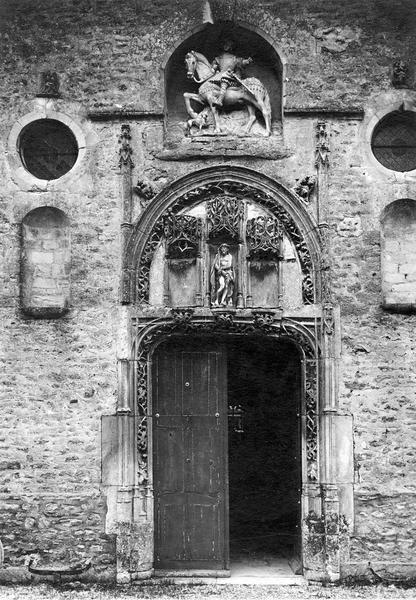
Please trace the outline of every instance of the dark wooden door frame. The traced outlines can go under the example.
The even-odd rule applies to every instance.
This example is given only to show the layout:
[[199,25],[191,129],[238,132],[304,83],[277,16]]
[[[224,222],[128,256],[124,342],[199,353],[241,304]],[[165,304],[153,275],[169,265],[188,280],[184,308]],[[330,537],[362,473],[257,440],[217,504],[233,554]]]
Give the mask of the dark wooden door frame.
[[[199,338],[192,340],[179,338],[172,341],[168,350],[161,345],[153,352],[152,363],[153,482],[155,509],[155,568],[160,572],[213,572],[226,575],[229,567],[228,500],[227,421],[226,348],[221,342],[211,343]],[[177,469],[183,476],[173,482],[174,487],[180,487],[175,492],[168,488],[172,486],[172,475],[164,471],[164,460],[157,454],[166,439],[165,433],[173,427],[177,431],[171,453],[179,462]],[[163,511],[168,509],[170,498],[182,505],[183,531],[171,519],[170,524],[176,531],[175,539],[182,540],[180,549],[175,547],[176,542],[167,538],[163,532]],[[209,543],[205,549],[206,556],[197,558],[192,551],[192,535],[196,536],[194,549],[198,548],[198,534],[207,537],[211,534],[213,555]],[[204,519],[191,518],[193,501],[208,511]],[[206,452],[210,452],[210,468],[206,469]],[[213,521],[209,532],[209,507]],[[194,451],[204,449],[203,456]],[[175,437],[175,431],[171,430],[168,434]],[[212,478],[211,465],[214,469],[214,482]],[[212,441],[216,447],[208,449]],[[194,527],[200,532],[193,531]]]

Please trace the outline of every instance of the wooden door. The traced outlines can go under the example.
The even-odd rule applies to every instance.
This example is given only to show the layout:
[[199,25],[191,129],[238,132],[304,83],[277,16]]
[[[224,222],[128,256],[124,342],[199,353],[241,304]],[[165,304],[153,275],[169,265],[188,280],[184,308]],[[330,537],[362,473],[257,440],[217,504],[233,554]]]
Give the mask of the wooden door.
[[226,476],[227,454],[226,373],[226,355],[222,348],[208,347],[206,343],[191,347],[188,340],[187,346],[171,343],[161,346],[154,355],[152,368],[153,420],[153,451],[155,506],[155,568],[169,570],[222,570],[228,568],[227,488]]

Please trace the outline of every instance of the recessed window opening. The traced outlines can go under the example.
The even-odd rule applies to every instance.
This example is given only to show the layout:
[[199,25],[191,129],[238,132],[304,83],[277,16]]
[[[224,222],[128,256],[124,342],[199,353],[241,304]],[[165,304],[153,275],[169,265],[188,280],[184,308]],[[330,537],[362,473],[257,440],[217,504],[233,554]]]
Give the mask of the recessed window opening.
[[68,126],[58,120],[50,119],[39,119],[26,126],[20,134],[18,142],[18,149],[24,167],[36,178],[44,180],[55,180],[66,174],[74,165],[78,156],[78,146],[76,138]]
[[407,172],[416,169],[416,114],[409,111],[394,111],[381,120],[374,130],[372,141],[372,151],[379,162],[388,169],[401,172]]

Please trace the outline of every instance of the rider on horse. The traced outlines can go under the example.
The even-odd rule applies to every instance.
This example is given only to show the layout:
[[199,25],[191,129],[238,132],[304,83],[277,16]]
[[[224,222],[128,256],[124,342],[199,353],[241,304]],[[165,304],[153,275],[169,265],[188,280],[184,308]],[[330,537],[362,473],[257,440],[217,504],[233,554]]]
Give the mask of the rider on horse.
[[244,68],[253,62],[252,58],[243,59],[232,54],[233,44],[231,40],[226,40],[223,45],[224,52],[215,58],[211,66],[217,74],[210,81],[220,81],[220,93],[214,104],[220,107],[222,106],[225,94],[228,87],[232,85],[239,85],[239,81],[242,76],[242,72]]

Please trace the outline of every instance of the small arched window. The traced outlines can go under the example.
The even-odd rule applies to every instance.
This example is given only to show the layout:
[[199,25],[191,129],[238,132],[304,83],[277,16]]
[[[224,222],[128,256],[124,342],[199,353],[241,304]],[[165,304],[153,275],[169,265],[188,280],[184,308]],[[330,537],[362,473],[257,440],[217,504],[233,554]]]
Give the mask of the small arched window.
[[400,312],[408,312],[416,310],[416,248],[415,244],[416,236],[416,200],[403,199],[390,203],[383,212],[381,220],[381,260],[383,307]]
[[33,210],[24,217],[22,224],[21,294],[22,309],[27,314],[37,318],[55,318],[67,312],[69,306],[70,286],[70,238],[69,221],[66,215],[60,210],[52,207],[45,206]]

